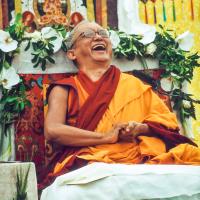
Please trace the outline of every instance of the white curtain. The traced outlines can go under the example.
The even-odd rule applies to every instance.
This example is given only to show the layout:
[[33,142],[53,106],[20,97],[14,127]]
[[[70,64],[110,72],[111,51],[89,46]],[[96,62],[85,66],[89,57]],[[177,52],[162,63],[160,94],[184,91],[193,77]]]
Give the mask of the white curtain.
[[10,125],[9,126],[6,130],[6,131],[3,130],[2,125],[1,123],[0,126],[0,161],[14,161],[15,159],[15,133],[14,124]]
[[139,17],[139,5],[138,0],[121,0],[117,1],[118,19],[118,26],[119,30],[121,30],[127,33],[131,33],[134,28],[136,24],[141,23]]

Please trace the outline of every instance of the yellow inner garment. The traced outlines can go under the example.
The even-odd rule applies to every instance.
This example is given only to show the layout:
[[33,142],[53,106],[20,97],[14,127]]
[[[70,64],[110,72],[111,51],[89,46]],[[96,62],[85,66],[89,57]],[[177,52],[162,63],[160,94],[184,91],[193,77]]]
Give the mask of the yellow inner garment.
[[[108,133],[116,123],[132,121],[140,122],[147,121],[156,122],[166,126],[167,128],[176,129],[177,127],[177,123],[175,115],[171,113],[159,97],[158,97],[150,90],[150,86],[145,85],[139,80],[130,75],[122,73],[120,79],[117,89],[113,98],[111,101],[107,110],[100,121],[95,131],[104,134]],[[132,164],[142,163],[145,162],[151,164],[161,163],[170,164],[200,164],[200,149],[187,144],[181,144],[166,153],[166,148],[164,142],[158,138],[143,136],[138,137],[139,142],[134,141],[130,142],[119,142],[115,144],[105,144],[82,148],[78,156],[76,157],[93,162],[117,163]],[[54,169],[54,173],[59,172],[66,163],[70,160],[71,156],[68,156],[62,163],[58,163]],[[77,84],[78,90],[83,90],[83,87]],[[80,98],[84,98],[87,96],[85,95],[80,95]],[[79,91],[79,95],[86,93]],[[83,102],[83,99],[80,101]]]

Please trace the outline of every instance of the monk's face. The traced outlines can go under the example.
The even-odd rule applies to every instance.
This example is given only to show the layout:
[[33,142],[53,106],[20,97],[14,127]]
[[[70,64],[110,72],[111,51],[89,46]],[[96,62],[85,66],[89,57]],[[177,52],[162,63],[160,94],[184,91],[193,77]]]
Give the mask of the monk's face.
[[73,45],[72,49],[74,54],[74,57],[78,66],[90,64],[94,63],[98,63],[107,65],[110,64],[112,57],[112,47],[108,32],[96,23],[88,23],[90,22],[79,25],[78,29],[75,31],[73,39]]

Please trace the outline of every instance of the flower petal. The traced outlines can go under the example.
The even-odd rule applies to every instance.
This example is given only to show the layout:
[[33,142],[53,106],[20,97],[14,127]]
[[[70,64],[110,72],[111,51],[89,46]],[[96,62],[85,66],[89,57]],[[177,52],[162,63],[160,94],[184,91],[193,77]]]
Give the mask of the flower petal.
[[169,78],[162,78],[160,81],[161,88],[165,91],[168,92],[172,90],[172,80]]
[[0,42],[4,42],[6,39],[10,37],[10,34],[9,33],[2,30],[0,30]]
[[2,71],[1,77],[1,81],[4,80],[6,80],[5,84],[3,84],[3,87],[6,89],[11,89],[11,87],[19,83],[20,80],[19,75],[18,75],[13,67],[11,67],[7,69],[3,68]]
[[44,39],[48,39],[52,37],[56,37],[56,39],[52,41],[49,42],[55,46],[53,47],[54,53],[58,51],[61,47],[63,39],[62,38],[53,28],[49,27],[46,27],[42,28],[41,32],[42,36]]
[[0,43],[0,48],[2,51],[8,53],[6,52],[10,52],[16,49],[18,44],[19,43],[15,40],[10,41],[12,42],[5,43],[1,42],[3,43]]
[[179,47],[179,48],[185,51],[189,51],[192,47],[194,43],[194,41],[193,34],[188,31],[185,32],[177,37],[175,40],[177,43],[178,41]]
[[191,33],[189,31],[185,31],[185,32],[181,34],[175,39],[177,41],[185,38]]
[[182,104],[183,102],[183,107],[188,109],[191,108],[191,103],[189,101],[185,100],[183,100]]
[[41,34],[41,32],[37,31],[32,32],[34,33],[25,32],[24,35],[25,38],[31,38],[32,40],[32,41],[36,42],[42,39]]
[[63,39],[61,37],[57,37],[57,39],[50,42],[50,43],[54,45],[53,49],[54,51],[55,54],[58,50],[59,52],[60,47],[61,49]]
[[153,55],[157,48],[157,46],[153,43],[152,43],[148,45],[146,49],[146,54],[149,55]]
[[152,43],[155,39],[156,36],[155,33],[151,32],[147,33],[145,33],[143,37],[140,41],[142,44],[146,45]]
[[17,47],[18,43],[17,41],[12,39],[9,33],[4,31],[0,30],[0,49],[4,52],[9,52],[15,50]]
[[112,47],[113,49],[117,48],[118,44],[119,46],[120,40],[120,39],[118,35],[115,31],[111,30],[109,31],[110,35],[110,39],[112,44]]
[[132,30],[132,34],[139,35],[143,36],[141,37],[143,38],[139,41],[143,44],[146,45],[154,41],[156,36],[156,28],[153,26],[152,26],[145,24],[139,23],[141,24],[137,24],[134,26],[134,30]]
[[49,27],[45,27],[41,29],[41,33],[43,38],[48,39],[52,37],[56,37],[58,34],[57,33],[53,28]]

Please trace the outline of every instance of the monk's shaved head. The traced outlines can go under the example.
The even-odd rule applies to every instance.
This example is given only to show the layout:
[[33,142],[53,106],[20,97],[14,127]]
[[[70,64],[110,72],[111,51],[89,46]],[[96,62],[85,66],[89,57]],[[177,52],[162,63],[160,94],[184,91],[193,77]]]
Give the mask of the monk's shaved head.
[[101,26],[94,22],[89,22],[88,20],[84,20],[82,21],[75,26],[71,32],[70,32],[68,37],[66,41],[66,45],[68,50],[71,49],[74,43],[80,34],[82,30],[81,28],[87,24],[95,24],[99,26]]

